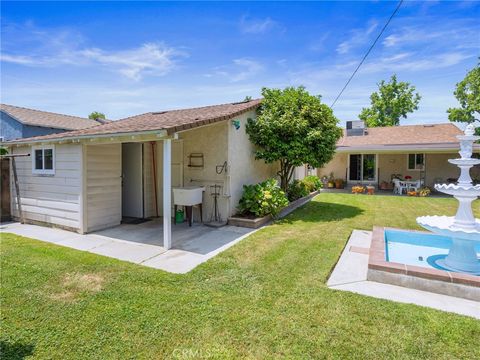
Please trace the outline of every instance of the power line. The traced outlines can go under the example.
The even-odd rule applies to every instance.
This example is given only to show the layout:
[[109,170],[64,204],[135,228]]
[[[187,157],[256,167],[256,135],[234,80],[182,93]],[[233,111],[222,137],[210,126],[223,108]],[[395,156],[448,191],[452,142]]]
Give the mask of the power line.
[[391,21],[398,11],[402,4],[404,0],[400,0],[397,6],[380,32],[362,59],[340,92],[335,99],[331,106],[332,108],[343,93],[355,75],[366,59],[375,46],[378,41],[384,32]]

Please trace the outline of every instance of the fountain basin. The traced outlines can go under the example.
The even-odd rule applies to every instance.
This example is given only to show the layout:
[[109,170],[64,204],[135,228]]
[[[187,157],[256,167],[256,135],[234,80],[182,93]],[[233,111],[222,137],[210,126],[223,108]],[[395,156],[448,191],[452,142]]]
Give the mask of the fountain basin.
[[449,237],[453,237],[460,238],[473,241],[480,241],[480,222],[477,218],[474,223],[468,225],[467,224],[468,228],[464,226],[460,227],[455,225],[456,217],[442,216],[423,216],[416,219],[417,223],[428,230],[441,235]]
[[[367,276],[368,280],[380,282],[448,295],[480,301],[480,276],[472,274],[461,273],[447,270],[436,263],[439,258],[445,258],[452,244],[452,238],[421,231],[411,231],[389,228],[375,227],[373,232],[372,241],[369,253],[369,260]],[[480,242],[473,242],[477,255],[480,256]]]
[[434,186],[437,191],[454,196],[464,196],[462,197],[468,196],[474,198],[480,196],[480,185],[471,186],[465,186],[454,184],[437,184]]

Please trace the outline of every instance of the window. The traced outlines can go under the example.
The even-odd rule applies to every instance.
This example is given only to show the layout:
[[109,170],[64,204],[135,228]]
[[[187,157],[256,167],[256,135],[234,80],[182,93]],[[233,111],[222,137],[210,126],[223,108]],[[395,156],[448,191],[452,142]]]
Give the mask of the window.
[[359,181],[374,182],[376,179],[376,154],[350,154],[349,159],[349,181]]
[[38,174],[53,175],[55,172],[55,155],[53,145],[48,147],[36,147],[32,148],[32,171],[34,174]]
[[412,171],[416,170],[420,171],[424,170],[424,154],[408,154],[407,169]]

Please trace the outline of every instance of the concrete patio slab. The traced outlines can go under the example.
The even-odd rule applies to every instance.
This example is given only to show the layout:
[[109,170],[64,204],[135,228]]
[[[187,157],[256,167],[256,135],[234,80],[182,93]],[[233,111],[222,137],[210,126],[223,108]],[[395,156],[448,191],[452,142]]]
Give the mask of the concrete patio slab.
[[373,297],[404,303],[409,303],[468,316],[480,319],[480,302],[471,300],[424,291],[393,285],[367,281],[368,254],[363,254],[355,251],[351,251],[351,246],[369,248],[371,240],[371,231],[354,230],[331,275],[326,284],[332,289],[352,292]]
[[212,228],[199,224],[195,224],[191,228],[186,223],[173,226],[173,248],[167,251],[163,248],[162,231],[162,223],[160,219],[136,225],[123,224],[113,228],[83,235],[64,230],[33,225],[16,223],[9,223],[0,225],[0,234],[7,232],[71,248],[138,264],[175,273],[185,273],[237,243],[255,230],[230,226],[219,228]]

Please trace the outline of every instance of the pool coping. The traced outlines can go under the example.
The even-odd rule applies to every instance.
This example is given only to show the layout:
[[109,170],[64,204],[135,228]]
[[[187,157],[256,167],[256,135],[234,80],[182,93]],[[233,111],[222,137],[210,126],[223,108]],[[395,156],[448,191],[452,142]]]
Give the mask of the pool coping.
[[[396,274],[400,274],[413,277],[461,285],[465,285],[471,287],[480,288],[480,276],[459,273],[436,269],[432,269],[411,265],[394,262],[390,262],[386,261],[385,230],[397,230],[406,231],[403,229],[374,226],[372,234],[372,239],[369,253],[368,270],[376,270]],[[407,231],[431,234],[430,232],[414,230],[407,230]]]

